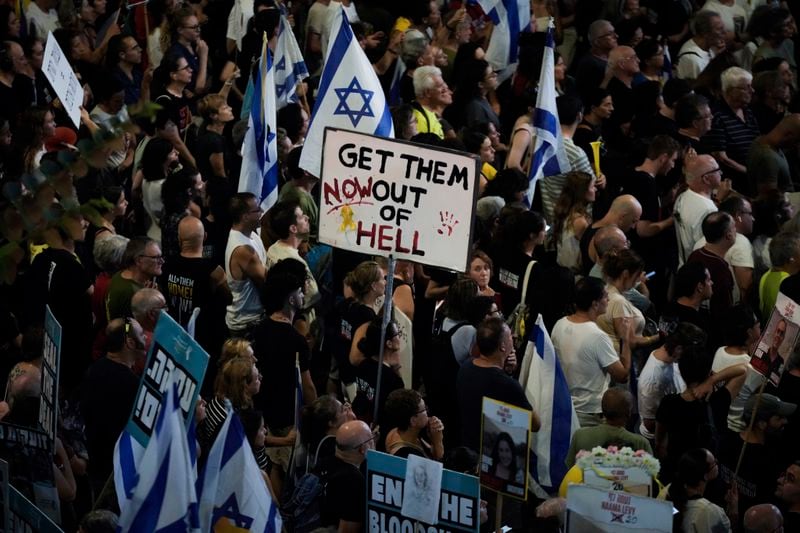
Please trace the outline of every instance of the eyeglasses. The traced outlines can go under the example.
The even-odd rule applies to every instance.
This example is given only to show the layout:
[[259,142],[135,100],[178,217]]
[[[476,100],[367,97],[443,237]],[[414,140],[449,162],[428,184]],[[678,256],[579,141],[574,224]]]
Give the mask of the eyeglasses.
[[199,31],[201,27],[200,23],[196,25],[190,26],[183,26],[184,29],[187,29],[195,31]]
[[156,261],[160,263],[164,263],[165,261],[164,256],[162,255],[148,255],[142,254],[137,257],[147,258]]
[[735,86],[730,88],[733,89],[740,90],[745,92],[749,92],[753,91],[753,89],[752,85],[748,85],[744,86]]
[[616,37],[618,36],[616,32],[613,30],[609,32],[598,36],[598,40],[599,39],[607,38],[612,36]]
[[424,408],[416,412],[417,415],[424,413],[427,414],[429,413],[429,409],[427,405]]
[[378,438],[379,434],[376,429],[369,439],[354,445],[342,445],[337,442],[336,447],[342,450],[357,450],[363,446],[369,443],[374,441]]
[[702,174],[701,177],[702,178],[715,173],[719,173],[721,177],[723,174],[722,169],[719,167],[717,167],[717,168]]
[[178,72],[186,70],[190,70],[191,68],[191,66],[187,64],[187,65],[184,66],[176,69],[176,72]]

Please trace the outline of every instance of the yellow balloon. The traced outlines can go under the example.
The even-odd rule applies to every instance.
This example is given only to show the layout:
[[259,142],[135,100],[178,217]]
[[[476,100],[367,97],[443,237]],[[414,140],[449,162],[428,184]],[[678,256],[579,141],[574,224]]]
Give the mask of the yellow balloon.
[[559,497],[566,498],[567,494],[567,490],[570,483],[583,483],[583,470],[576,465],[574,465],[566,474],[559,488]]

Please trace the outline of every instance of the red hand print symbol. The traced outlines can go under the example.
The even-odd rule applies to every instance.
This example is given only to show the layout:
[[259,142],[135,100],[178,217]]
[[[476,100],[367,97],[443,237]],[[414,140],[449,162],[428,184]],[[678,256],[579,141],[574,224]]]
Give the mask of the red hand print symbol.
[[440,211],[440,218],[442,227],[438,229],[438,233],[441,235],[451,236],[454,228],[460,221],[455,220],[455,215],[447,211]]

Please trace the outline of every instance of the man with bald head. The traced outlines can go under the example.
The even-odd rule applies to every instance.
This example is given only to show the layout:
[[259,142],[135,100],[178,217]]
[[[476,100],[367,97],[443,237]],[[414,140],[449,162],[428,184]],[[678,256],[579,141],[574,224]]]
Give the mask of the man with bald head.
[[327,483],[324,499],[321,508],[321,526],[337,528],[339,532],[357,532],[362,530],[366,507],[366,479],[361,470],[368,451],[375,448],[375,436],[364,421],[355,420],[341,424],[336,433],[336,447],[335,456],[324,461],[319,469],[321,479]]
[[589,53],[580,58],[576,66],[575,75],[578,90],[582,99],[587,100],[593,90],[597,88],[603,81],[610,53],[617,45],[617,34],[613,25],[607,20],[598,19],[589,26],[587,38],[591,48]]
[[712,193],[715,189],[719,189],[721,195],[726,196],[730,190],[730,180],[722,181],[722,172],[716,160],[711,155],[698,155],[685,160],[685,174],[688,188],[675,199],[674,214],[678,247],[678,254],[679,266],[683,265],[688,257],[692,252],[696,243],[703,237],[702,230],[702,222],[707,214],[717,211],[717,207],[712,198]]
[[[178,228],[178,238],[180,246],[180,254],[164,265],[161,280],[161,290],[167,301],[167,312],[182,326],[186,328],[195,309],[201,309],[196,323],[197,340],[212,356],[220,350],[222,339],[217,347],[211,343],[214,332],[219,330],[219,320],[224,319],[225,307],[232,301],[224,270],[211,259],[203,257],[203,246],[205,231],[202,223],[197,217],[187,216],[180,221]],[[216,324],[212,327],[204,327],[204,324]]]
[[796,530],[789,528],[782,529],[784,525],[784,519],[779,509],[775,506],[771,504],[760,504],[750,507],[745,513],[743,519],[743,533],[774,533],[780,531],[785,531],[790,532]]
[[633,410],[633,398],[630,392],[624,389],[616,387],[609,387],[603,395],[601,405],[603,417],[603,422],[597,426],[578,429],[574,434],[566,460],[567,467],[572,467],[575,463],[576,454],[582,450],[592,450],[595,446],[607,447],[612,445],[617,447],[628,446],[635,450],[644,450],[652,454],[651,446],[646,438],[625,429]]
[[783,150],[795,148],[800,140],[800,114],[791,114],[782,119],[770,132],[757,138],[751,146],[747,164],[747,172],[750,189],[761,195],[771,190],[777,190],[781,192],[794,192],[794,187],[789,165]]
[[636,225],[642,213],[642,207],[638,200],[632,195],[625,194],[615,198],[605,216],[595,222],[583,232],[580,244],[584,271],[584,275],[588,274],[597,259],[597,252],[593,241],[596,233],[603,227],[614,225],[624,233],[631,231]]
[[[600,279],[604,279],[602,268],[605,257],[610,253],[629,248],[630,244],[625,234],[617,226],[612,224],[599,229],[595,235],[593,241],[594,248],[596,253],[597,260],[589,272],[589,276]],[[625,298],[641,311],[645,313],[649,311],[652,305],[649,297],[639,290],[643,286],[637,285],[622,293]]]

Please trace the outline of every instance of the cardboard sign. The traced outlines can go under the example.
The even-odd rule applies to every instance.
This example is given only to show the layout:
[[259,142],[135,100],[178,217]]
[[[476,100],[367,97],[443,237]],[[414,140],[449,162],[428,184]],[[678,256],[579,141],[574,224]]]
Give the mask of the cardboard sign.
[[39,414],[39,423],[42,429],[48,436],[52,445],[54,446],[57,429],[58,407],[58,378],[60,367],[62,328],[47,304],[44,329],[43,355],[41,373],[41,388]]
[[171,383],[173,372],[178,386],[179,401],[187,426],[192,417],[209,360],[209,356],[191,336],[165,312],[162,310],[154,332],[151,346],[135,403],[127,428],[130,433],[142,446],[146,447],[154,428],[163,395]]
[[568,488],[567,499],[566,528],[567,533],[584,533],[637,531],[643,533],[672,533],[672,504],[668,502],[622,492],[608,491],[585,485],[573,484]]
[[322,166],[319,240],[339,248],[367,254],[389,256],[461,272],[467,269],[478,188],[479,164],[477,158],[464,153],[439,149],[327,127],[325,133]]
[[532,412],[491,398],[484,397],[482,411],[480,482],[482,486],[518,499],[527,500],[527,486],[530,456],[528,452],[530,443],[530,429]]
[[43,59],[42,70],[75,127],[80,129],[80,107],[83,103],[84,91],[67,58],[50,32],[47,38]]
[[641,468],[637,467],[609,467],[594,465],[593,468],[583,469],[583,482],[587,485],[604,490],[615,491],[623,491],[633,493],[642,496],[652,497],[652,478],[648,472]]
[[798,304],[783,294],[779,292],[774,308],[759,340],[750,363],[754,370],[766,377],[773,386],[777,387],[785,367],[785,362],[788,356],[792,353],[797,342],[800,331],[800,316]]
[[395,531],[400,532],[437,532],[441,531],[478,533],[480,526],[480,489],[477,477],[446,470],[442,470],[438,520],[436,525],[426,525],[402,514],[403,498],[407,467],[406,459],[370,450],[367,456],[367,513],[365,530],[371,532]]

